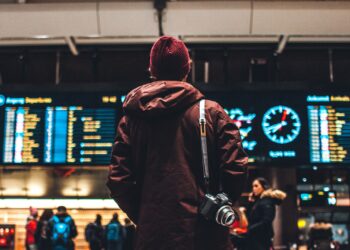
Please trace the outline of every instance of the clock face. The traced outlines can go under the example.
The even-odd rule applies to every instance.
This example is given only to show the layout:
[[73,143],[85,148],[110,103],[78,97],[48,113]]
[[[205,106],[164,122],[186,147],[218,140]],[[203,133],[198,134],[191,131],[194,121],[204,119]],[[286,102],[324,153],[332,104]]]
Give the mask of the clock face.
[[298,114],[292,109],[288,107],[279,105],[281,106],[275,106],[271,108],[265,113],[263,117],[262,126],[264,133],[268,139],[275,143],[282,144],[286,144],[291,142],[296,139],[300,132],[301,124]]

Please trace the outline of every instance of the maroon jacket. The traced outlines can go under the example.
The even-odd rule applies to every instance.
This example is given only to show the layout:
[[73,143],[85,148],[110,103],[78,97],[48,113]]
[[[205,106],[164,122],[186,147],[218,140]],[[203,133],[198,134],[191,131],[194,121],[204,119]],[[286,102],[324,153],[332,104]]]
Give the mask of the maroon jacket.
[[[135,241],[135,249],[156,250],[224,250],[233,249],[229,239],[228,229],[211,221],[207,221],[198,214],[198,208],[204,196],[205,191],[203,173],[199,125],[199,100],[205,97],[189,83],[170,81],[158,81],[135,88],[128,95],[123,105],[126,115],[121,120],[118,127],[113,149],[109,176],[107,185],[111,192],[111,195],[137,226],[137,233]],[[219,177],[226,193],[235,201],[240,196],[245,180],[247,157],[242,148],[240,135],[238,129],[219,104],[208,100],[206,104],[207,137],[212,193],[219,192]]]

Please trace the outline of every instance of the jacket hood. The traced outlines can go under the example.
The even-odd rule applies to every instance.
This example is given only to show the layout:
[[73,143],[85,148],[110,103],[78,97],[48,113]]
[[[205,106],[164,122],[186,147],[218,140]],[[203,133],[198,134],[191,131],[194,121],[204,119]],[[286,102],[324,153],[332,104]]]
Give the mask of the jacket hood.
[[267,189],[261,194],[261,198],[269,198],[273,199],[276,203],[276,204],[280,204],[287,196],[286,193],[280,190],[276,189]]
[[137,87],[129,93],[124,101],[123,108],[126,114],[145,117],[153,117],[160,116],[183,110],[187,108],[204,97],[202,93],[194,87],[186,82],[174,81],[157,81]]

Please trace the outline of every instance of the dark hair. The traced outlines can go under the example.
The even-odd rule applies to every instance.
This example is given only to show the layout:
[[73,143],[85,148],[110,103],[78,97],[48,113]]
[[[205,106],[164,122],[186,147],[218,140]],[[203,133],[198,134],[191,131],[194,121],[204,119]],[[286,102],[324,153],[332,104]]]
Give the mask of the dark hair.
[[102,218],[103,217],[99,214],[97,214],[96,217],[95,221],[97,224],[101,224]]
[[53,215],[54,214],[52,209],[45,209],[42,214],[40,218],[40,221],[46,221],[50,220]]
[[112,221],[118,221],[119,223],[119,217],[117,213],[114,213],[112,217]]
[[271,187],[269,183],[266,179],[262,177],[259,177],[257,178],[252,182],[257,181],[258,181],[261,186],[262,186],[264,190],[270,189]]
[[124,220],[125,224],[127,224],[131,223],[131,220],[129,218],[125,218]]
[[63,213],[67,212],[67,210],[65,206],[59,206],[57,209],[58,212],[63,212]]

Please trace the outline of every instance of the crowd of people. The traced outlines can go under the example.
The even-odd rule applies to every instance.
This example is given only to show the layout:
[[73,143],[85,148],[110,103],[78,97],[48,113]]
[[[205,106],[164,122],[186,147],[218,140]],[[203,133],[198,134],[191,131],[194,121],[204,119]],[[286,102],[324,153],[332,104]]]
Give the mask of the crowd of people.
[[105,226],[102,225],[102,215],[97,214],[94,222],[88,224],[85,229],[85,239],[89,242],[90,250],[100,250],[104,249],[109,250],[129,250],[133,249],[132,244],[135,228],[131,221],[127,218],[124,219],[124,226],[120,222],[117,213],[114,213],[112,218],[110,222]]
[[63,206],[59,206],[55,215],[52,209],[45,209],[38,221],[38,210],[33,208],[30,209],[30,215],[27,220],[26,229],[26,239],[25,241],[27,250],[72,250],[75,248],[73,239],[77,236],[77,229],[73,218],[67,213],[67,209]]
[[[73,240],[78,234],[77,228],[74,219],[67,213],[67,209],[63,206],[59,206],[57,209],[57,213],[55,215],[52,209],[45,209],[38,220],[38,210],[34,208],[30,208],[30,215],[27,219],[25,245],[27,250],[75,250],[75,245]],[[134,226],[130,220],[126,218],[123,225],[119,222],[118,214],[114,213],[110,222],[104,227],[102,224],[102,216],[98,214],[95,221],[87,225],[85,229],[85,238],[88,243],[91,250],[132,250],[132,240],[134,233]]]

